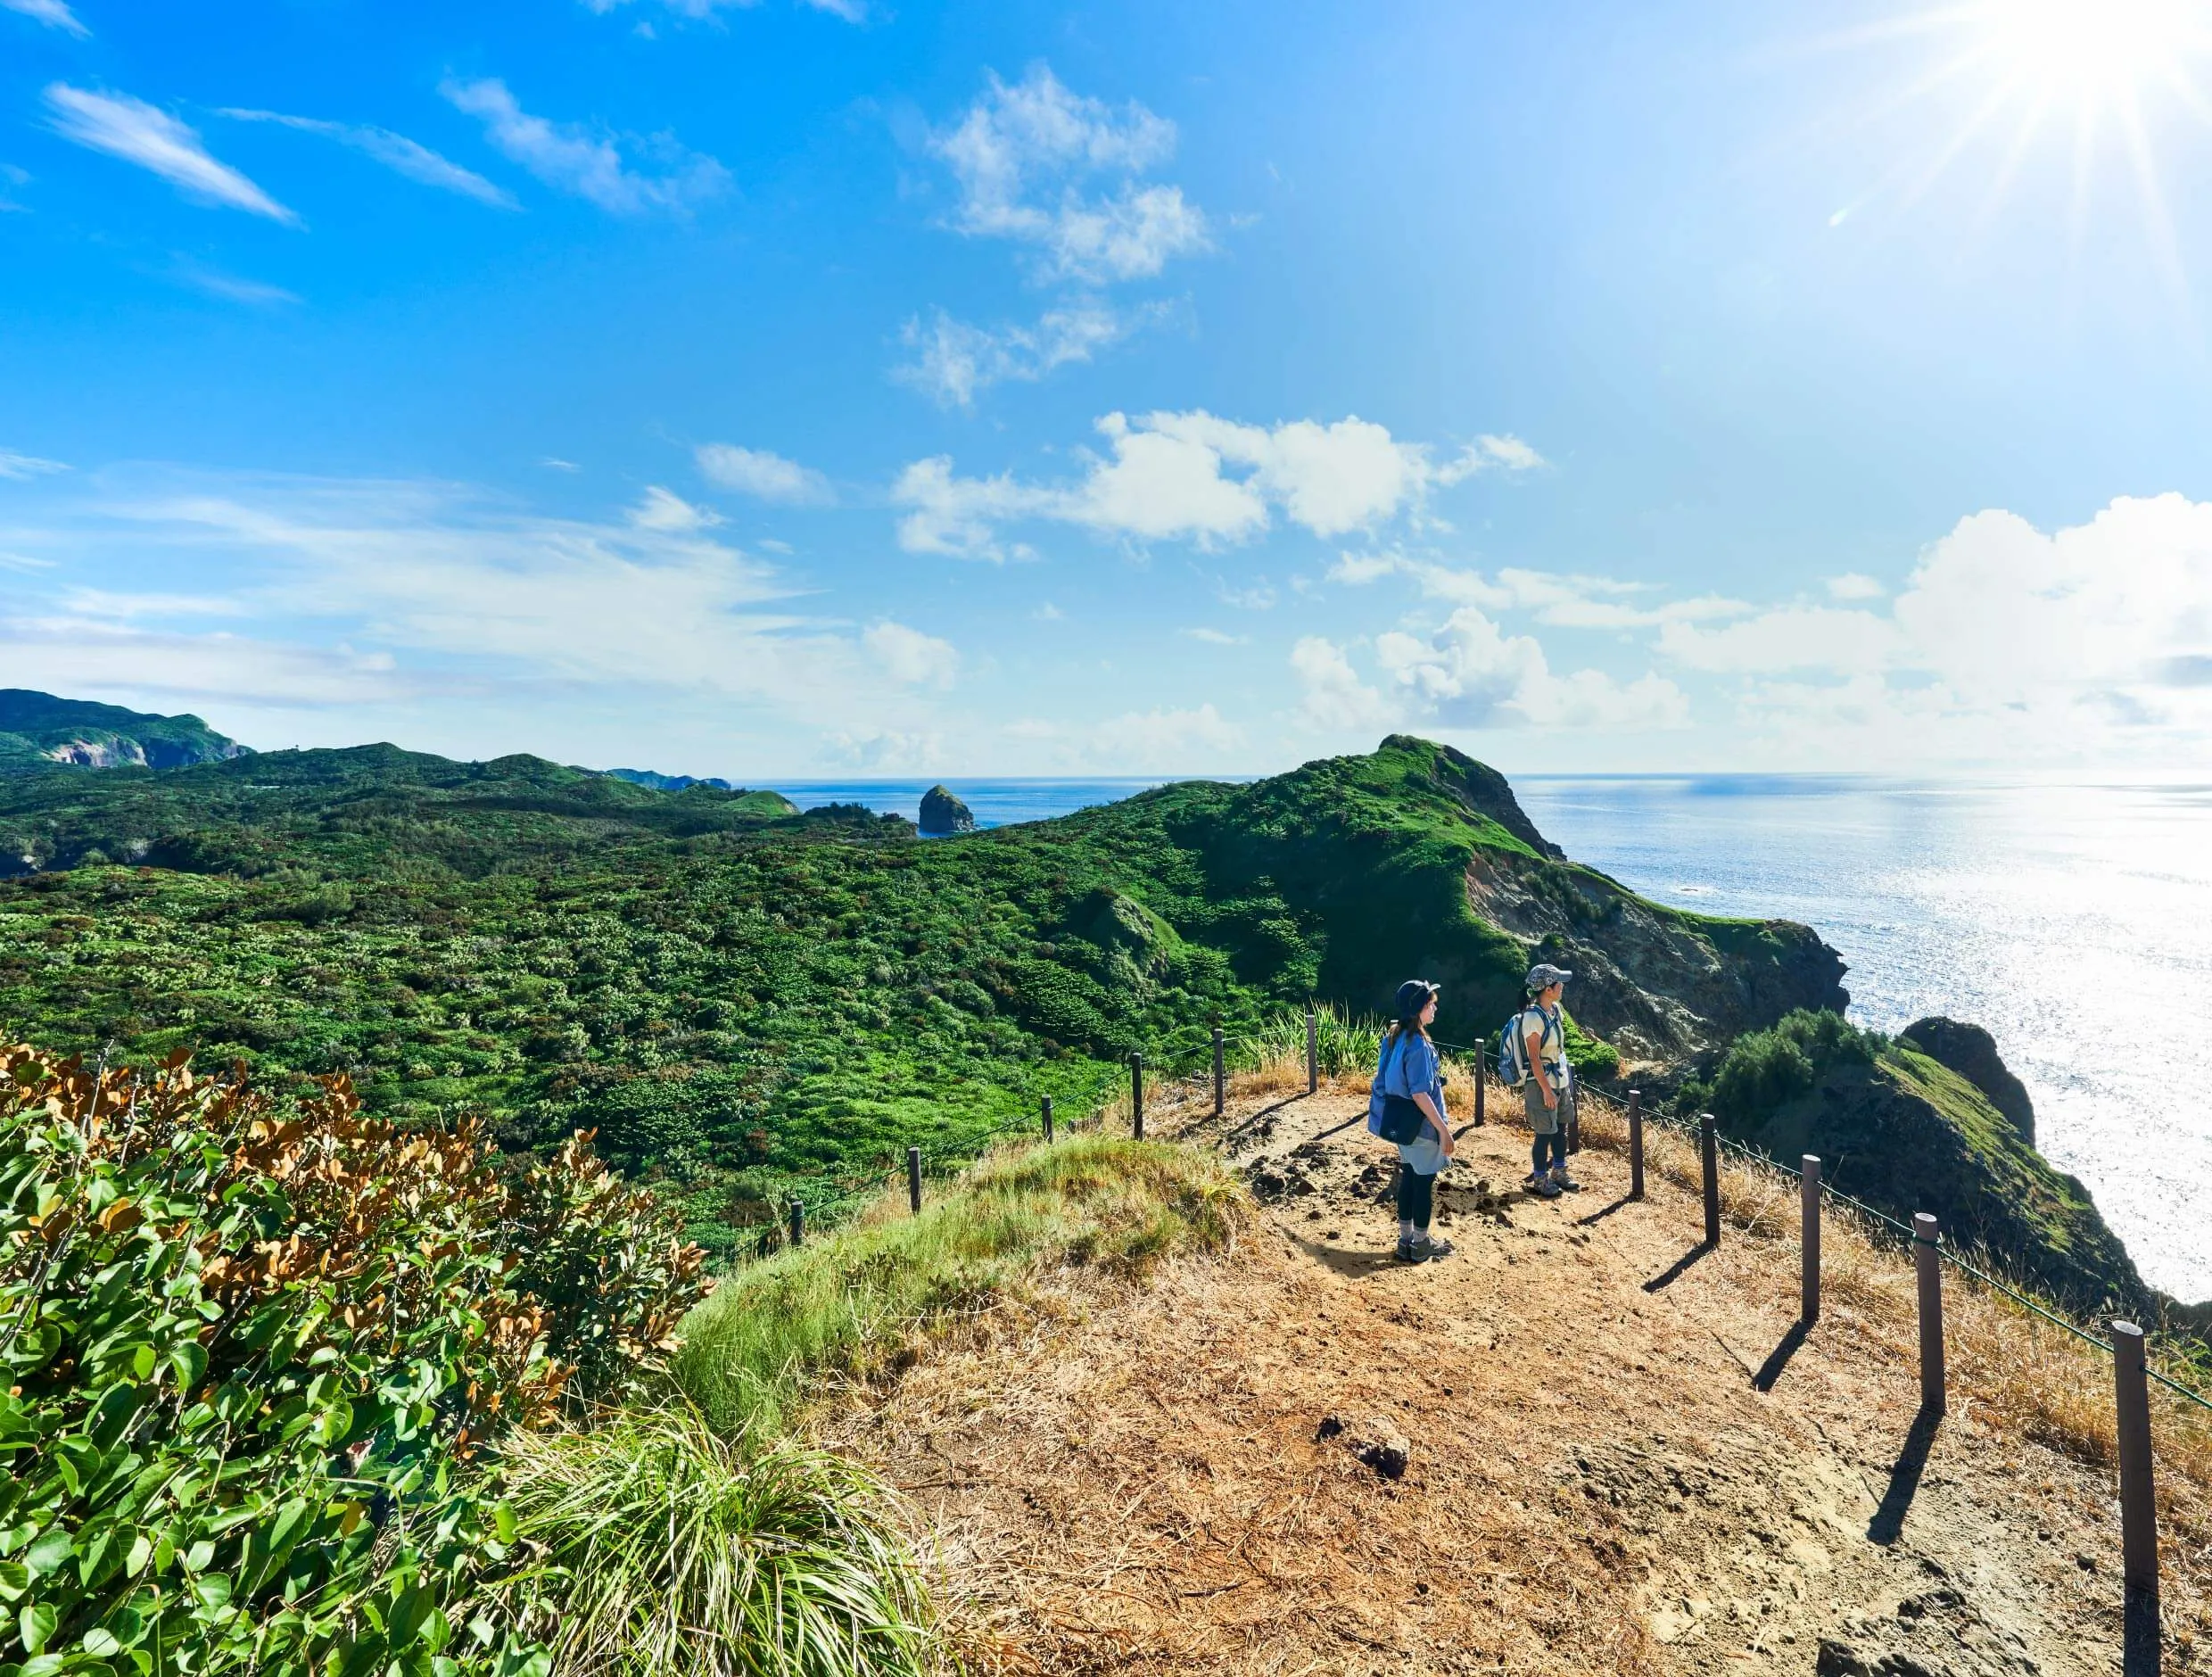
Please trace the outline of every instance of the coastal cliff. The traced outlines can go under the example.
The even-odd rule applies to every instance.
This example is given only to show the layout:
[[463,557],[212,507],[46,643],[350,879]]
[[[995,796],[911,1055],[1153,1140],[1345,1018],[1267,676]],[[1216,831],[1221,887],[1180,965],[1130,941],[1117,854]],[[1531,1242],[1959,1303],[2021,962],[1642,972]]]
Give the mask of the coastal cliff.
[[106,769],[129,767],[167,770],[248,756],[251,749],[213,730],[196,715],[160,715],[95,702],[62,698],[30,690],[0,689],[0,771],[63,767]]

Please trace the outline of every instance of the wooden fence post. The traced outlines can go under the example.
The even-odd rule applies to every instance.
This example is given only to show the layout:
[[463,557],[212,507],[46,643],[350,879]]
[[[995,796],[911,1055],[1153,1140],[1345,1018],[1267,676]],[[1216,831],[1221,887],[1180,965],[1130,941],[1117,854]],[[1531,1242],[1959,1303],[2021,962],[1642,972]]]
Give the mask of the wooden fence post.
[[1043,1139],[1048,1144],[1053,1141],[1053,1118],[1052,1097],[1048,1094],[1040,1097]]
[[1572,1154],[1581,1152],[1580,1131],[1580,1108],[1581,1092],[1579,1082],[1571,1070],[1567,1073],[1569,1095],[1565,1125],[1565,1144],[1567,1152]]
[[1213,1114],[1217,1118],[1224,1115],[1226,1109],[1226,1069],[1224,1035],[1217,1019],[1212,1028],[1211,1037],[1213,1077]]
[[803,1202],[796,1199],[790,1202],[788,1219],[789,1240],[793,1246],[803,1244],[805,1235],[805,1209]]
[[2123,1571],[2125,1588],[2129,1594],[2156,1596],[2158,1585],[2157,1530],[2143,1330],[2135,1324],[2117,1320],[2109,1325],[2115,1361],[2119,1486],[2123,1534]]
[[922,1173],[921,1152],[919,1146],[909,1146],[907,1159],[910,1208],[913,1214],[919,1215],[922,1206]]
[[1133,1111],[1133,1138],[1141,1141],[1144,1136],[1143,1107],[1143,1063],[1141,1053],[1134,1052],[1129,1056]]
[[1314,1005],[1309,1002],[1306,1016],[1307,1036],[1308,1095],[1317,1093],[1318,1073],[1318,1038],[1317,1016]]
[[1639,1089],[1631,1089],[1629,1094],[1628,1114],[1630,1172],[1630,1200],[1641,1202],[1645,1197],[1644,1117]]
[[1807,1154],[1801,1157],[1801,1322],[1807,1329],[1818,1322],[1820,1308],[1821,1161],[1818,1156]]
[[1479,1055],[1473,1069],[1474,1086],[1473,1127],[1481,1128],[1486,1123],[1486,1091],[1487,1078],[1485,1068]]
[[1719,1184],[1716,1119],[1710,1113],[1702,1113],[1698,1118],[1699,1138],[1702,1171],[1705,1245],[1716,1248],[1720,1244],[1721,1230]]
[[1918,1289],[1922,1410],[1939,1415],[1947,1409],[1946,1377],[1938,1219],[1929,1213],[1916,1213],[1913,1219]]

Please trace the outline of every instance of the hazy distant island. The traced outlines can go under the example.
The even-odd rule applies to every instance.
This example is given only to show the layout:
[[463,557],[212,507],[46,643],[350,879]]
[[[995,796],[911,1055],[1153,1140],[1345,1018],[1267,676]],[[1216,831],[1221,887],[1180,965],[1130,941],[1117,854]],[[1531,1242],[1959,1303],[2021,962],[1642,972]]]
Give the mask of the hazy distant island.
[[2035,1151],[2032,1109],[1983,1031],[1929,1020],[1889,1040],[1846,1023],[1842,959],[1803,924],[1708,917],[1659,905],[1564,856],[1531,823],[1502,776],[1450,748],[1407,736],[1252,783],[1179,782],[1054,820],[985,831],[941,786],[923,804],[924,827],[958,840],[919,845],[915,823],[845,805],[800,813],[780,794],[631,769],[594,773],[524,756],[466,764],[384,746],[252,754],[199,723],[15,692],[0,720],[25,742],[1,775],[0,1011],[12,1033],[56,1049],[152,1056],[184,1047],[296,1092],[344,1071],[371,1110],[416,1122],[475,1111],[511,1147],[544,1147],[584,1127],[623,1169],[667,1184],[709,1247],[724,1251],[786,1200],[883,1167],[913,1144],[957,1153],[1050,1095],[1077,1111],[1116,1085],[1133,1050],[1163,1070],[1199,1065],[1214,1017],[1234,1037],[1314,997],[1349,1017],[1374,1017],[1407,974],[1444,985],[1441,1038],[1491,1042],[1536,958],[1572,969],[1571,1053],[1588,1078],[1717,1115],[1729,1132],[1784,1159],[1820,1152],[1838,1185],[1901,1216],[1926,1209],[2077,1309],[2158,1302],[2081,1186]]

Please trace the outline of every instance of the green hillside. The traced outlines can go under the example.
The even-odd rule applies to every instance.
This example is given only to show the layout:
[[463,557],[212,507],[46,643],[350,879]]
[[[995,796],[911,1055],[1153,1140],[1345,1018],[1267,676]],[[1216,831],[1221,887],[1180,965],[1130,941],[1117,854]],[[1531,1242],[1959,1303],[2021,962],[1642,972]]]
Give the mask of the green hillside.
[[29,690],[0,689],[0,771],[45,768],[49,766],[172,768],[245,756],[248,748],[213,730],[194,715],[169,716],[135,712],[120,706],[63,698]]
[[1233,1034],[1313,995],[1370,1013],[1411,973],[1446,983],[1440,1035],[1469,1042],[1503,1019],[1535,950],[1578,965],[1577,1016],[1629,1048],[1686,1053],[1806,1005],[1840,1005],[1839,962],[1802,926],[1703,920],[1660,908],[1555,856],[1493,772],[1445,748],[1398,737],[1370,756],[1326,760],[1249,787],[1186,782],[1062,819],[919,843],[909,822],[850,807],[763,815],[755,797],[700,787],[670,793],[523,756],[468,764],[379,747],[262,755],[156,776],[27,776],[0,781],[0,854],[35,855],[43,871],[0,886],[0,1026],[52,1047],[144,1055],[187,1045],[276,1082],[349,1071],[370,1111],[412,1119],[477,1110],[509,1144],[544,1144],[583,1125],[625,1169],[678,1178],[701,1239],[723,1246],[789,1191],[821,1197],[919,1144],[957,1157],[1049,1093],[1078,1110],[1112,1085],[1132,1049],[1165,1066],[1197,1065],[1217,1012]]

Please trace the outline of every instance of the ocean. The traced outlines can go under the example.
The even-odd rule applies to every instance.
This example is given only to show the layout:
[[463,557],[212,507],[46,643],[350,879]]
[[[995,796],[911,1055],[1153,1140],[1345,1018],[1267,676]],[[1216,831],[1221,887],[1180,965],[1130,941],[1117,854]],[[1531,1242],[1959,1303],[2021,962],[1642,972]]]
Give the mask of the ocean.
[[[1664,777],[1521,777],[1514,789],[1536,824],[1571,855],[1658,901],[1720,914],[1789,918],[1812,925],[1846,960],[1853,1020],[1885,1031],[1938,1012],[1985,1026],[2035,1099],[2040,1150],[2082,1179],[2150,1282],[2188,1301],[2212,1299],[2212,786],[2070,786],[1888,781],[1855,777],[1737,775]],[[948,781],[985,826],[1040,819],[1135,794],[1159,780]],[[847,800],[913,817],[929,781],[820,782],[780,787],[803,806]]]

